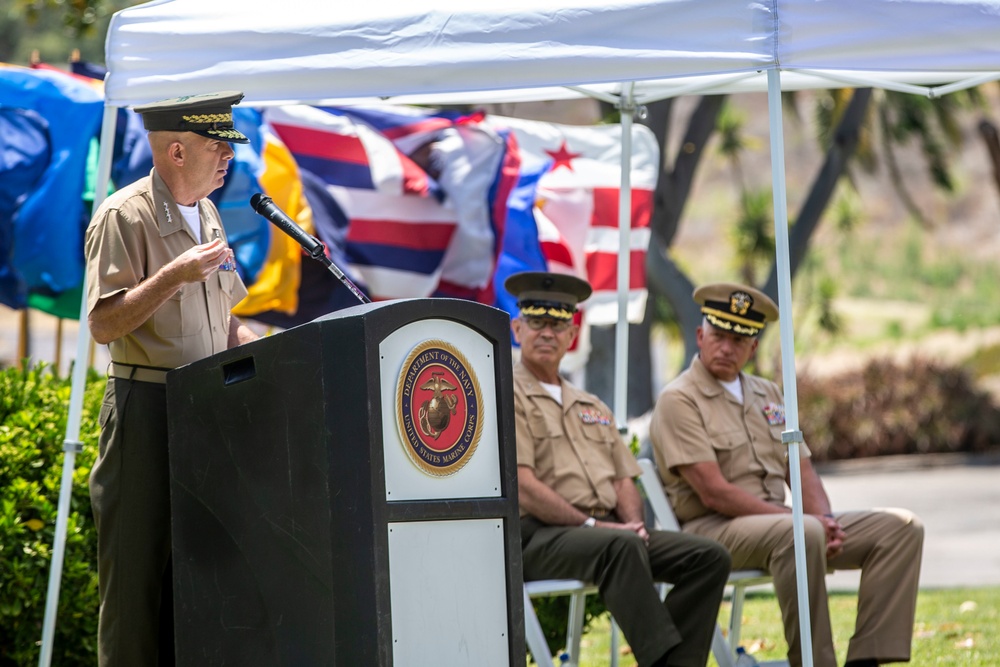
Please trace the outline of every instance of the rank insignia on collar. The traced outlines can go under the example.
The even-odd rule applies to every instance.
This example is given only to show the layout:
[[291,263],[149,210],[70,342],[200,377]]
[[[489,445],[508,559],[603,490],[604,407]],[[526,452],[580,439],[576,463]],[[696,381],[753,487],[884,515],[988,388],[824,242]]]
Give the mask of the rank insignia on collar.
[[168,203],[164,201],[163,204],[164,209],[166,218],[167,223],[172,223],[172,219]]
[[585,424],[594,424],[609,425],[612,423],[610,418],[599,411],[594,409],[584,409],[579,414],[581,421]]
[[763,408],[763,412],[770,426],[783,425],[786,423],[785,418],[785,410],[783,404],[768,403]]

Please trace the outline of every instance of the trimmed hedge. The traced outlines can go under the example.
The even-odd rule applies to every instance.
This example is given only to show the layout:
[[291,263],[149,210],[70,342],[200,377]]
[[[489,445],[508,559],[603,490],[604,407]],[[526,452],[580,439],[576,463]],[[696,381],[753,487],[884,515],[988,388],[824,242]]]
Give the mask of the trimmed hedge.
[[[0,667],[33,665],[38,663],[64,456],[63,448],[71,386],[69,378],[56,377],[43,365],[22,370],[11,368],[0,370]],[[58,667],[95,666],[98,610],[96,539],[87,484],[89,472],[96,455],[99,429],[97,419],[105,385],[104,378],[89,372],[81,422],[82,451],[76,457],[52,663]]]
[[816,461],[837,460],[890,455],[959,452],[975,453],[1000,448],[1000,410],[988,393],[978,388],[971,373],[962,368],[917,358],[902,366],[887,360],[874,360],[860,370],[822,379],[801,375],[797,379],[801,429]]

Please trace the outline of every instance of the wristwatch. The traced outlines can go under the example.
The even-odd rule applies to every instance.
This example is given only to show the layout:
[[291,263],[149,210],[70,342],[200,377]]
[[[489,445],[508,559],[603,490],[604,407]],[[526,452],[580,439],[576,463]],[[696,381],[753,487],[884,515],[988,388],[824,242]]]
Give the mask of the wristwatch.
[[595,527],[597,522],[594,517],[590,516],[581,524],[581,527]]

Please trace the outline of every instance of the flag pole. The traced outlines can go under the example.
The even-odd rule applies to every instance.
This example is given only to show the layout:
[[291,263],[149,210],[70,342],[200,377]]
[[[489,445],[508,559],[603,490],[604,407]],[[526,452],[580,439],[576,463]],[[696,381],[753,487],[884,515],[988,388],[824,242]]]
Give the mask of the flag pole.
[[54,361],[54,365],[57,375],[61,374],[62,349],[63,327],[63,318],[57,316],[56,323]]
[[25,363],[30,353],[30,336],[29,309],[26,305],[20,312],[19,323],[19,330],[17,350],[17,368],[21,369],[25,369]]

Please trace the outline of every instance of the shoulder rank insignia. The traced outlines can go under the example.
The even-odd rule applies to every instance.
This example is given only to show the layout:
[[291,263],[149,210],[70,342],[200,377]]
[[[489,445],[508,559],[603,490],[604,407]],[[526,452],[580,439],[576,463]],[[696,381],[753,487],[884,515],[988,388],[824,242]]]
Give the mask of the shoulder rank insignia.
[[594,409],[584,409],[579,414],[581,421],[585,424],[594,424],[609,425],[612,423],[610,418],[598,410]]
[[763,408],[763,412],[770,426],[783,425],[786,423],[785,416],[785,410],[783,404],[768,403]]

